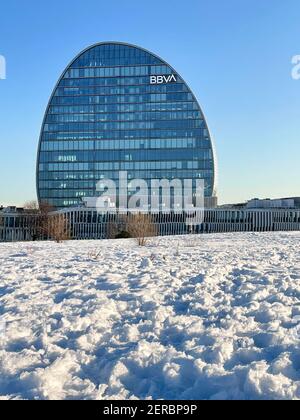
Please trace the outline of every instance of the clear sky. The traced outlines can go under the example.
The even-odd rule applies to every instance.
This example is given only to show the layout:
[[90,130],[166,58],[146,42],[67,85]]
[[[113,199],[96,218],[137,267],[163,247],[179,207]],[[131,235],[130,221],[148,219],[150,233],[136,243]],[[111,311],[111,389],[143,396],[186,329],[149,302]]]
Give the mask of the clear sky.
[[94,43],[109,40],[133,43],[150,50],[169,62],[185,79],[197,96],[206,116],[217,147],[219,166],[219,195],[221,203],[242,201],[255,197],[300,196],[300,81],[292,78],[292,57],[300,54],[300,0],[174,0],[170,1],[154,0],[52,0],[47,2],[38,0],[2,0],[0,10],[0,54],[7,59],[7,80],[0,80],[0,204],[21,204],[36,197],[35,186],[35,168],[39,133],[46,106],[54,86],[65,67],[84,48]]

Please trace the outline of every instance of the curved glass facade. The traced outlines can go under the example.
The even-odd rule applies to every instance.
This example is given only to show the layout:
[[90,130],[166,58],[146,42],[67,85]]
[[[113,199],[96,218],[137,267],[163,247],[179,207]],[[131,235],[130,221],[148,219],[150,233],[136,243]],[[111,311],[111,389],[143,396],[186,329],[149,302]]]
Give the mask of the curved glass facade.
[[128,171],[128,179],[205,179],[205,196],[212,197],[215,193],[215,170],[213,146],[204,116],[196,99],[187,85],[172,67],[158,57],[143,49],[131,45],[119,43],[102,43],[91,47],[80,54],[64,72],[55,88],[48,105],[42,127],[39,145],[37,168],[37,187],[39,201],[46,201],[58,208],[73,206],[81,202],[83,197],[96,197],[96,182],[106,178],[118,181],[120,171]]

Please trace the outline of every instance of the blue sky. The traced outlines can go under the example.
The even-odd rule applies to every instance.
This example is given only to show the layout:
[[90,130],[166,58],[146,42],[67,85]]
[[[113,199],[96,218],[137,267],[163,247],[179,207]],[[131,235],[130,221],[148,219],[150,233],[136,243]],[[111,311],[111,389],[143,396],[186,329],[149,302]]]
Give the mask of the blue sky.
[[5,56],[7,64],[7,79],[0,82],[0,204],[21,204],[35,198],[35,166],[39,133],[46,105],[57,80],[72,58],[89,45],[100,41],[115,40],[137,44],[154,52],[170,63],[186,80],[200,101],[216,143],[219,163],[219,195],[221,203],[242,201],[255,197],[300,196],[300,138],[300,82],[291,78],[292,56],[300,54],[300,0],[203,0],[169,1],[113,0],[54,0],[47,2],[32,0],[6,0],[1,2],[0,55]]

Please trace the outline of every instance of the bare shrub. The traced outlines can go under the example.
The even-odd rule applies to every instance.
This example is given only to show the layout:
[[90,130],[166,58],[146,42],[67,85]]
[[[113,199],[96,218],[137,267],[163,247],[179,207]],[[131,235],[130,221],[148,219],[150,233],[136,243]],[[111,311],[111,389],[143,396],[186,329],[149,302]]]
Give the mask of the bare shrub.
[[130,234],[127,230],[127,220],[128,216],[126,215],[121,215],[119,214],[117,218],[109,223],[107,229],[107,239],[125,239],[132,238]]
[[45,202],[41,202],[39,207],[38,226],[38,231],[40,236],[44,239],[52,238],[51,237],[51,235],[50,235],[52,227],[50,229],[50,222],[52,218],[51,216],[51,212],[55,210],[54,209],[49,203]]
[[101,255],[101,251],[100,251],[93,250],[88,253],[88,257],[90,260],[94,260],[95,261],[99,260],[99,259]]
[[199,246],[200,244],[200,242],[199,235],[191,234],[185,239],[184,244],[184,246],[190,248],[194,248]]
[[136,214],[132,214],[127,217],[126,230],[132,238],[135,238],[139,246],[145,246],[147,243],[149,238],[157,236],[157,231],[151,216],[147,214],[140,213]]
[[68,222],[64,214],[60,214],[58,215],[54,215],[48,218],[45,225],[44,226],[45,231],[49,238],[59,243],[70,239],[70,231]]
[[118,224],[115,222],[110,222],[107,227],[107,231],[106,235],[107,239],[115,239],[119,232]]

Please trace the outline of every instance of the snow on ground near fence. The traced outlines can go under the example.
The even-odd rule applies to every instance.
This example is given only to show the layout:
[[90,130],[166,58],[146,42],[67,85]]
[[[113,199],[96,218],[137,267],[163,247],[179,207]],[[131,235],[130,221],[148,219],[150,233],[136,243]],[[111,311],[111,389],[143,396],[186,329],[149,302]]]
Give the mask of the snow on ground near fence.
[[54,243],[0,244],[0,398],[51,399],[136,399],[300,399],[300,290],[299,233],[252,234],[246,233],[188,237],[158,238],[145,248],[138,248],[132,240]]

